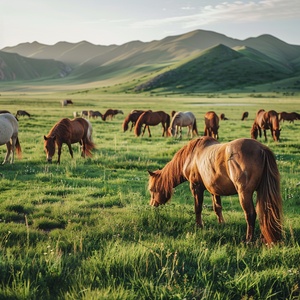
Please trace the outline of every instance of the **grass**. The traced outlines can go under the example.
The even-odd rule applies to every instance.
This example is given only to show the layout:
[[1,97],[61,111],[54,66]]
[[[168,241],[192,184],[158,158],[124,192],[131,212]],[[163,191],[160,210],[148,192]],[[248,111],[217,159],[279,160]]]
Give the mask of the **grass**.
[[[50,92],[2,93],[0,99],[1,107],[14,113],[21,108],[32,114],[32,118],[20,117],[20,141],[24,157],[12,164],[1,165],[0,224],[0,299],[300,299],[299,241],[300,235],[299,215],[300,211],[299,168],[299,144],[297,140],[300,123],[282,123],[281,142],[277,144],[270,139],[266,144],[274,151],[281,176],[281,191],[284,203],[285,233],[284,242],[270,249],[260,243],[258,223],[255,241],[249,245],[243,243],[246,231],[246,223],[237,196],[223,197],[223,213],[227,225],[220,227],[212,210],[210,195],[206,192],[203,214],[205,227],[202,231],[196,227],[193,209],[193,200],[187,183],[178,186],[170,203],[156,209],[149,206],[150,196],[147,189],[148,171],[162,168],[189,139],[184,135],[182,140],[161,137],[161,126],[151,127],[152,139],[147,136],[136,138],[132,132],[122,132],[123,118],[133,109],[174,110],[192,110],[197,117],[199,133],[204,129],[203,117],[205,112],[212,109],[219,113],[224,113],[229,120],[220,122],[220,141],[224,142],[241,137],[250,137],[250,130],[255,112],[260,108],[290,111],[295,111],[299,101],[297,96],[267,95],[258,98],[239,94],[210,95],[175,97],[101,93],[96,89],[84,91]],[[118,115],[111,121],[92,120],[94,141],[97,147],[92,158],[81,159],[78,145],[73,144],[74,158],[70,157],[66,145],[62,148],[61,165],[47,164],[43,148],[43,137],[61,117],[72,117],[73,111],[91,109],[103,112],[108,108],[122,109],[125,115]],[[72,98],[75,105],[62,108],[59,103],[63,98]],[[249,111],[249,118],[245,121],[239,120],[245,110]],[[5,145],[0,150],[0,158],[4,159]]]

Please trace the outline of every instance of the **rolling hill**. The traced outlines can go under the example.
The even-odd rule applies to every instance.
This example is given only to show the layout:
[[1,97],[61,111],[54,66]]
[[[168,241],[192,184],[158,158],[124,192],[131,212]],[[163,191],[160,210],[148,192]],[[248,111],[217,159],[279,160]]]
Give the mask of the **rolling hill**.
[[291,81],[291,89],[299,90],[300,66],[300,46],[288,44],[270,35],[264,35],[254,38],[243,40],[234,39],[211,31],[196,30],[185,34],[167,37],[163,39],[149,42],[134,41],[121,45],[100,46],[84,41],[77,43],[60,42],[51,46],[38,43],[23,43],[13,47],[7,47],[0,51],[0,82],[4,80],[49,80],[60,77],[61,84],[73,82],[79,83],[96,82],[101,86],[104,81],[106,85],[110,80],[120,85],[119,89],[134,92],[164,90],[169,91],[178,89],[184,91],[215,91],[259,85],[269,83],[275,83],[281,80]]

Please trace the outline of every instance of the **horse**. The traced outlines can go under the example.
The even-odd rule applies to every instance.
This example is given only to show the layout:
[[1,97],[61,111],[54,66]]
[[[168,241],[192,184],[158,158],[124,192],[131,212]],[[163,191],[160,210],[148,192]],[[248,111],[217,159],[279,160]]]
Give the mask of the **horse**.
[[267,112],[263,109],[261,109],[256,113],[256,117],[253,124],[250,132],[251,136],[251,138],[255,139],[259,136],[260,138],[262,135],[262,131],[263,129],[265,140],[266,142],[267,140],[266,130],[270,129],[271,134],[274,141],[279,141],[280,139],[280,134],[281,130],[279,126],[279,120],[277,111],[271,110]]
[[22,157],[22,152],[18,136],[18,131],[19,129],[18,122],[15,116],[14,116],[10,113],[1,113],[0,116],[0,145],[2,145],[6,144],[7,151],[4,160],[2,164],[5,164],[9,159],[10,157],[10,163],[13,165],[14,161],[15,149],[19,159],[20,158]]
[[72,100],[70,99],[64,99],[66,100],[62,100],[61,103],[62,107],[69,105],[69,104],[73,104]]
[[224,116],[226,115],[223,113],[221,113],[219,118],[221,119],[219,120],[228,120],[228,118]]
[[58,151],[58,158],[57,163],[60,164],[60,161],[62,145],[64,143],[68,145],[70,155],[73,159],[73,152],[71,147],[71,143],[72,144],[79,142],[82,148],[81,155],[83,157],[87,156],[91,157],[92,155],[91,150],[95,148],[95,145],[92,140],[92,127],[91,123],[87,120],[83,118],[77,118],[71,120],[67,118],[63,118],[52,127],[47,136],[44,135],[44,149],[46,153],[47,161],[52,164],[52,159],[55,153],[55,149],[57,145]]
[[141,114],[145,112],[146,111],[140,110],[138,111],[134,111],[128,114],[125,118],[122,125],[123,131],[124,132],[126,132],[128,129],[128,125],[131,121],[131,125],[130,130],[131,132]]
[[88,111],[87,110],[83,110],[82,112],[81,110],[81,117],[86,118],[88,118]]
[[23,110],[18,110],[16,114],[16,117],[23,116],[28,116],[30,119],[31,116],[27,111]]
[[242,119],[242,121],[247,119],[249,115],[249,113],[247,111],[243,113],[242,116],[241,121]]
[[[247,138],[241,138],[223,144],[211,137],[201,137],[191,141],[180,149],[162,169],[153,172],[148,170],[149,175],[148,189],[151,196],[150,205],[155,207],[166,203],[171,199],[174,188],[184,182],[189,181],[190,189],[194,199],[196,223],[199,227],[203,228],[202,214],[203,198],[205,189],[212,195],[213,208],[219,223],[225,223],[222,213],[221,196],[226,196],[238,194],[240,204],[244,212],[247,225],[246,242],[252,242],[254,238],[255,221],[258,214],[263,241],[269,245],[278,242],[282,239],[283,227],[283,215],[282,200],[280,192],[280,175],[273,152],[266,146],[255,140]],[[253,195],[256,190],[256,209],[253,202]]]
[[115,115],[120,114],[124,114],[122,110],[112,109],[108,109],[104,114],[102,117],[102,120],[105,121],[107,121],[105,120],[109,117],[112,120]]
[[281,120],[282,122],[287,121],[291,122],[289,123],[294,123],[294,120],[300,120],[300,114],[296,112],[286,113],[288,112],[280,112],[278,115],[279,119],[279,123]]
[[217,139],[219,138],[218,132],[219,126],[219,118],[215,112],[213,111],[208,111],[205,115],[205,121],[204,136],[209,136],[214,138]]
[[184,112],[180,111],[177,111],[172,118],[169,129],[169,135],[171,135],[177,137],[181,139],[182,137],[182,127],[188,127],[188,131],[187,135],[193,138],[194,134],[198,136],[197,124],[195,115],[192,112],[188,111]]
[[[149,125],[150,126],[155,126],[161,123],[163,130],[162,136],[168,136],[168,128],[170,124],[170,115],[163,111],[156,111],[154,112],[150,110],[147,111],[143,112],[139,117],[135,124],[135,130],[134,132],[137,137],[141,135],[141,133],[142,133],[142,137],[144,134],[147,127],[148,129],[148,133],[149,137],[151,137],[151,133]],[[146,125],[145,126],[142,132],[141,131],[142,125]]]
[[93,118],[94,119],[100,117],[102,120],[102,116],[103,116],[99,110],[95,110],[94,112],[94,110],[90,110],[89,113],[89,118]]

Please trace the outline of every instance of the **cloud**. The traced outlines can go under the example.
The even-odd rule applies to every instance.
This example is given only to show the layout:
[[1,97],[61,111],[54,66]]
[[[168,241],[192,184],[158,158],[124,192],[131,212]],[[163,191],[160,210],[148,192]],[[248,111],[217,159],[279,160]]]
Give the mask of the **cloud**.
[[[272,20],[276,19],[278,20],[300,18],[300,0],[294,0],[286,1],[278,0],[262,0],[258,2],[250,1],[221,2],[216,5],[208,5],[200,8],[196,14],[191,14],[183,16],[165,18],[161,19],[151,19],[133,23],[132,28],[151,28],[158,27],[162,25],[178,25],[184,28],[189,28],[224,22],[236,23]],[[190,7],[184,7],[183,11],[192,11]]]

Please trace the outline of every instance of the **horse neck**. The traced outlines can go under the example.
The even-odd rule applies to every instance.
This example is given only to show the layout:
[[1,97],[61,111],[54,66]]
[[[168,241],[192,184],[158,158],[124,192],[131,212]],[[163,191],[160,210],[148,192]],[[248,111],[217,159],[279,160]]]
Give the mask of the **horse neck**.
[[141,132],[141,128],[144,123],[144,115],[146,113],[141,114],[137,121],[135,125],[135,133],[138,137],[139,136]]
[[174,129],[178,122],[179,118],[179,117],[177,114],[176,116],[172,118],[170,125],[171,128]]

